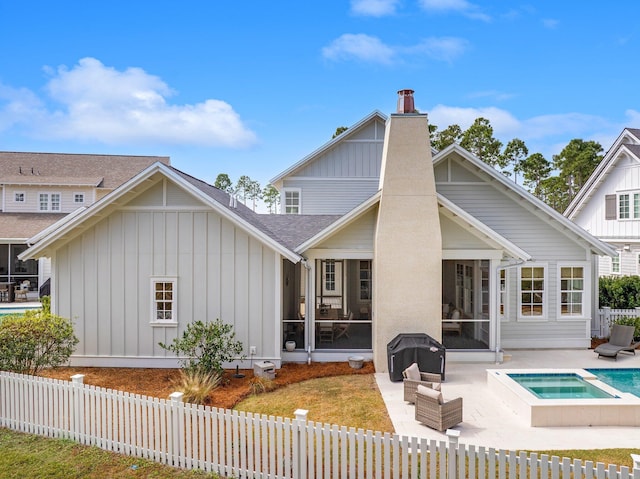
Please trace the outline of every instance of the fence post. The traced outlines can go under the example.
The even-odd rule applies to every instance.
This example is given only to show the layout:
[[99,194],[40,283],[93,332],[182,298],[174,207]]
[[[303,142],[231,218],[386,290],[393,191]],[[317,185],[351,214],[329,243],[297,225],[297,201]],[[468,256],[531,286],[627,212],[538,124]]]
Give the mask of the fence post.
[[298,409],[294,412],[295,418],[295,428],[293,442],[293,447],[292,451],[293,455],[293,477],[302,479],[306,479],[307,475],[307,466],[306,429],[308,413],[308,410]]
[[73,422],[73,429],[72,436],[76,442],[84,443],[84,399],[83,388],[84,374],[76,374],[71,377],[73,389],[74,402],[72,418]]
[[460,435],[460,430],[447,429],[445,433],[448,438],[448,466],[447,475],[448,479],[456,479],[457,475],[457,459],[458,439]]
[[609,337],[609,332],[611,320],[611,307],[602,307],[603,315],[603,320],[600,325],[600,337]]
[[181,392],[172,392],[169,396],[171,402],[172,432],[170,440],[174,443],[172,449],[173,451],[172,466],[183,466],[183,462],[184,434],[183,420],[184,416],[183,411],[183,398],[184,394]]

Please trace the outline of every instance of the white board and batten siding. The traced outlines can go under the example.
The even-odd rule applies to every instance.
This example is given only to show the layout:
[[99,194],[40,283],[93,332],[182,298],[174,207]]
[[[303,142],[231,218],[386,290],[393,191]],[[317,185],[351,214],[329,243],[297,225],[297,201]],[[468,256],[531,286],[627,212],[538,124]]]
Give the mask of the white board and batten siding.
[[[174,367],[177,363],[173,356],[159,346],[159,342],[169,343],[184,331],[190,321],[220,319],[233,325],[236,338],[243,343],[247,356],[251,345],[256,347],[256,359],[276,360],[279,356],[273,337],[278,337],[276,316],[277,286],[274,281],[281,261],[280,255],[246,232],[167,181],[166,191],[159,184],[103,219],[57,251],[53,279],[56,283],[53,300],[56,313],[73,319],[80,342],[72,359],[72,364],[149,366]],[[177,325],[152,324],[152,278],[177,280]]]
[[363,127],[343,141],[338,142],[331,148],[325,151],[283,180],[283,192],[289,189],[299,189],[301,198],[301,214],[345,214],[370,197],[378,191],[384,136],[384,124],[377,119]]
[[[507,291],[506,314],[500,324],[501,346],[508,348],[541,347],[588,347],[589,330],[592,313],[592,304],[589,292],[591,288],[591,253],[585,246],[552,226],[542,212],[535,210],[528,201],[517,201],[495,182],[491,184],[456,161],[449,160],[436,165],[436,188],[438,192],[486,225],[527,252],[532,257],[531,266],[541,265],[545,267],[545,309],[543,317],[534,319],[519,317],[518,266],[507,267]],[[585,296],[584,316],[575,318],[561,317],[559,311],[559,269],[561,265],[584,266]]]

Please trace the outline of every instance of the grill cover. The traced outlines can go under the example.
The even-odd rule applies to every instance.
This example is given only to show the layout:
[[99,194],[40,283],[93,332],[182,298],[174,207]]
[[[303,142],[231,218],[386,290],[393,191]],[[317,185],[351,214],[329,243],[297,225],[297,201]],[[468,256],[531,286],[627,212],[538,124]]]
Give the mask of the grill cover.
[[399,381],[403,380],[402,371],[415,362],[418,364],[420,371],[440,374],[443,382],[445,378],[445,361],[446,351],[444,346],[433,338],[426,334],[422,333],[406,333],[397,335],[387,346],[388,362],[388,368],[391,381]]

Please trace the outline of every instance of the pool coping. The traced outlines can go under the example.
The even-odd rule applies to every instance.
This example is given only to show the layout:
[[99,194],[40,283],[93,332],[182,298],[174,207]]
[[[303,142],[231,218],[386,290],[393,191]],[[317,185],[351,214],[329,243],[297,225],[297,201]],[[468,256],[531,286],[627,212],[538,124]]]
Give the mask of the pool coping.
[[[508,407],[534,427],[563,426],[640,426],[640,399],[633,394],[620,391],[597,379],[595,375],[582,368],[541,368],[539,369],[487,369],[487,384],[491,390],[497,394]],[[614,396],[613,398],[543,399],[537,397],[507,375],[512,374],[530,374],[533,373],[545,373],[549,374],[572,373],[581,377],[595,386]]]

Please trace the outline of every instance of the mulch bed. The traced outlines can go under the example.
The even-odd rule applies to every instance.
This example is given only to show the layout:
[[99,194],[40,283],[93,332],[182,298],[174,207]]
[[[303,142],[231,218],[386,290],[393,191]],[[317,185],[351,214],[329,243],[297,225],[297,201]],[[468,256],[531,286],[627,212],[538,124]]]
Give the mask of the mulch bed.
[[[84,383],[101,387],[154,397],[168,398],[170,394],[176,390],[175,385],[180,376],[180,369],[130,368],[63,367],[42,371],[40,376],[65,380],[70,380],[71,375],[80,374],[85,374]],[[352,369],[347,362],[337,362],[304,364],[288,363],[282,365],[281,369],[276,370],[276,376],[272,383],[275,388],[315,378],[355,374],[370,374],[375,372],[373,362],[364,362],[362,369]],[[222,384],[212,392],[207,403],[211,406],[230,409],[243,399],[251,394],[251,383],[254,378],[253,370],[239,370],[245,378],[235,378],[236,370],[225,370],[225,374]]]

